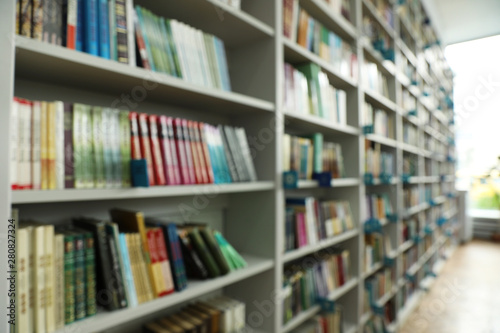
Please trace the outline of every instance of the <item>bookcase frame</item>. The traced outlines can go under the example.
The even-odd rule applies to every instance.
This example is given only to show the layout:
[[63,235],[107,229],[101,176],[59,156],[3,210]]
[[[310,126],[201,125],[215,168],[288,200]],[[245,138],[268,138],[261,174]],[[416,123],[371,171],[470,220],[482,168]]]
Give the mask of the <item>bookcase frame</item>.
[[[247,301],[247,331],[289,332],[320,311],[316,305],[284,325],[282,319],[281,295],[283,270],[286,263],[330,246],[341,244],[350,250],[353,279],[330,295],[330,299],[339,301],[349,315],[345,333],[361,332],[369,316],[363,313],[364,280],[383,265],[377,265],[372,272],[363,273],[364,241],[363,223],[367,219],[363,200],[370,187],[363,182],[365,137],[392,148],[396,155],[397,177],[388,185],[375,184],[370,186],[385,186],[395,197],[393,204],[400,217],[398,223],[385,226],[397,253],[396,267],[401,265],[401,253],[415,244],[400,241],[402,216],[430,208],[426,203],[404,212],[402,196],[404,186],[401,180],[403,152],[417,155],[419,175],[410,179],[412,184],[423,188],[424,184],[454,181],[454,172],[439,177],[424,175],[424,159],[429,158],[445,164],[445,157],[402,143],[402,124],[405,116],[399,104],[401,87],[409,87],[398,66],[403,57],[415,66],[421,78],[438,91],[438,82],[451,92],[452,82],[450,78],[433,78],[417,61],[424,55],[414,55],[399,37],[400,23],[397,5],[393,5],[395,27],[391,29],[368,0],[351,0],[352,23],[331,12],[324,0],[299,0],[300,4],[314,17],[333,29],[342,37],[353,41],[360,67],[358,81],[343,76],[325,61],[282,36],[282,0],[243,0],[241,12],[216,0],[190,0],[168,5],[176,6],[174,12],[188,20],[204,18],[199,24],[206,29],[220,32],[229,42],[228,52],[233,70],[232,83],[237,93],[204,88],[163,74],[151,72],[134,66],[134,52],[130,52],[130,66],[15,35],[15,0],[0,2],[0,11],[4,13],[0,28],[4,35],[0,42],[0,130],[0,136],[6,144],[0,147],[4,159],[0,166],[0,214],[3,226],[0,237],[0,272],[7,277],[7,222],[13,205],[29,216],[64,224],[75,213],[84,213],[91,207],[99,217],[111,205],[129,204],[148,213],[171,212],[175,215],[180,203],[192,203],[201,196],[209,200],[208,213],[240,250],[248,254],[249,268],[220,278],[194,284],[185,291],[132,308],[98,315],[67,327],[73,331],[120,332],[131,331],[150,319],[172,310],[193,299],[221,292]],[[145,82],[156,84],[141,105],[141,110],[185,116],[201,121],[226,122],[241,126],[262,141],[255,164],[260,181],[252,183],[155,187],[150,188],[35,191],[11,191],[9,178],[10,158],[10,108],[14,96],[36,99],[60,99],[91,104],[111,105],[122,94]],[[282,135],[291,127],[304,133],[321,132],[342,142],[346,162],[355,169],[356,176],[345,179],[333,179],[331,188],[319,188],[315,181],[300,181],[297,190],[285,190],[282,186]],[[313,195],[319,198],[350,200],[356,225],[355,230],[306,248],[283,254],[284,230],[284,198],[289,195]],[[348,126],[340,126],[312,116],[297,114],[283,108],[283,65],[285,60],[294,62],[309,61],[316,63],[327,73],[332,85],[348,90]],[[393,113],[396,120],[396,139],[392,140],[375,135],[364,136],[361,129],[362,107],[365,99]],[[395,65],[387,65],[362,38],[362,17],[365,12],[375,18],[393,39],[396,53]],[[362,65],[365,53],[382,69],[389,79],[390,95],[397,97],[392,101],[362,87]],[[406,304],[396,304],[397,318],[390,330],[397,331],[424,292],[418,290]],[[454,136],[453,127],[441,133],[412,119],[407,120],[417,125],[420,135],[427,133],[447,146]],[[416,269],[445,246],[444,239],[439,239],[419,260]],[[435,113],[430,109],[431,115],[447,128],[453,116]],[[7,284],[1,284],[0,296],[7,305]],[[7,316],[0,316],[0,331],[7,331]],[[400,291],[402,279],[397,280],[391,297]],[[422,96],[415,92],[419,103],[428,108]],[[445,213],[450,220],[457,214],[455,210]],[[130,29],[128,41],[133,46],[134,37]],[[128,9],[132,8],[132,0],[127,0]]]

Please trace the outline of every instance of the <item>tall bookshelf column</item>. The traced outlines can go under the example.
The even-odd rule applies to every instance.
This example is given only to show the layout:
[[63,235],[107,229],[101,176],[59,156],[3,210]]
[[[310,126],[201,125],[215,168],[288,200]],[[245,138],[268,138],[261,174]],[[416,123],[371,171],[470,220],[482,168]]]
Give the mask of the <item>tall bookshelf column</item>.
[[[9,304],[8,294],[9,284],[5,279],[11,275],[6,272],[12,269],[8,267],[8,219],[11,218],[11,212],[10,167],[11,158],[10,147],[11,138],[10,117],[14,87],[14,78],[15,39],[15,26],[16,22],[15,15],[16,11],[15,7],[16,1],[3,1],[0,5],[0,10],[3,14],[2,20],[0,20],[0,31],[2,31],[2,37],[0,41],[0,71],[2,75],[0,79],[0,120],[0,138],[3,143],[0,149],[0,155],[4,159],[0,165],[0,206],[0,216],[1,220],[0,241],[0,276],[4,277],[0,289],[0,296],[2,307],[6,309]],[[0,317],[0,331],[4,332],[8,331],[8,322],[10,318],[6,315],[4,315]],[[7,314],[7,310],[2,310]]]

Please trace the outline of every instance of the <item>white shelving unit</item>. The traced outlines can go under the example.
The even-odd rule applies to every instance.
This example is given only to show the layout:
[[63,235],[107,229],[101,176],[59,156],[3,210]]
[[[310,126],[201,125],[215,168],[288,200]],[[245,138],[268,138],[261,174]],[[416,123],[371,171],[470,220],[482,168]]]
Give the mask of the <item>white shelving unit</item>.
[[[398,276],[391,291],[378,301],[382,305],[395,298],[397,317],[389,329],[397,331],[424,293],[418,287],[405,303],[406,274],[416,275],[452,243],[451,225],[457,211],[453,199],[441,192],[431,203],[424,201],[413,207],[403,206],[403,189],[414,185],[423,191],[427,186],[454,183],[453,166],[444,155],[425,148],[424,141],[415,146],[403,142],[403,121],[415,125],[422,139],[425,134],[447,147],[454,134],[449,122],[453,117],[452,110],[441,111],[423,95],[424,83],[437,95],[442,85],[449,94],[453,82],[431,68],[421,44],[406,45],[400,36],[401,28],[411,32],[411,24],[401,18],[399,5],[394,5],[394,28],[389,25],[369,0],[351,0],[351,22],[332,12],[325,0],[299,0],[300,5],[313,17],[354,46],[360,66],[358,81],[343,75],[331,64],[282,35],[283,0],[242,0],[242,9],[238,10],[217,0],[155,1],[127,0],[129,9],[136,4],[146,7],[158,15],[173,18],[218,36],[225,42],[233,91],[229,92],[202,87],[164,74],[149,71],[131,64],[123,64],[19,36],[14,35],[15,15],[14,1],[3,1],[0,6],[3,16],[0,27],[6,37],[0,40],[0,107],[0,136],[6,144],[10,140],[10,107],[14,96],[36,100],[62,100],[186,118],[216,124],[230,124],[244,127],[257,154],[254,160],[259,181],[252,183],[156,187],[148,188],[35,191],[11,191],[9,180],[9,144],[0,147],[4,159],[0,166],[0,216],[4,219],[0,245],[0,272],[7,277],[7,221],[12,207],[19,208],[21,219],[30,218],[56,224],[66,224],[73,215],[82,214],[104,218],[108,217],[108,209],[118,207],[141,210],[148,216],[170,217],[174,221],[206,222],[221,230],[226,237],[245,257],[249,264],[247,268],[216,279],[191,282],[186,290],[133,308],[110,312],[100,311],[96,316],[71,325],[57,333],[71,331],[136,333],[145,322],[171,312],[190,301],[222,293],[245,301],[247,309],[247,329],[253,332],[290,332],[321,311],[319,305],[308,309],[287,323],[283,323],[281,298],[285,265],[334,245],[350,250],[352,278],[328,297],[345,308],[344,326],[347,333],[360,333],[373,314],[363,312],[364,281],[384,267],[384,263],[377,264],[368,272],[364,272],[364,224],[366,220],[365,193],[389,193],[399,221],[383,223],[383,233],[391,239]],[[308,195],[322,199],[349,200],[353,213],[355,229],[308,247],[283,254],[285,197]],[[316,181],[299,181],[297,189],[282,189],[282,135],[288,132],[307,135],[320,131],[327,138],[342,145],[348,178],[332,180],[330,188],[320,187]],[[346,91],[348,107],[347,125],[332,124],[323,119],[283,108],[283,66],[285,61],[292,64],[315,62],[326,73],[331,84]],[[395,154],[396,173],[388,185],[377,178],[369,186],[364,183],[364,140],[376,142]],[[407,273],[403,272],[402,255],[420,244],[418,239],[404,241],[401,236],[403,219],[416,216],[438,236]],[[365,101],[388,112],[395,120],[396,134],[394,139],[372,134],[364,136],[361,124],[362,108]],[[362,33],[362,17],[371,16],[391,38],[395,48],[395,62],[387,61],[371,46]],[[363,87],[361,66],[365,58],[375,63],[388,79],[391,99]],[[407,117],[402,105],[402,89],[406,89],[416,98],[418,107],[429,112],[433,127],[420,117]],[[403,154],[416,156],[418,173],[406,183],[402,179]],[[415,68],[419,79],[417,86],[401,71],[404,59]],[[146,89],[146,96],[127,106],[122,96],[133,94],[137,86]],[[426,211],[441,206],[441,225],[427,219]],[[7,331],[7,318],[0,318],[0,331]],[[0,287],[0,297],[7,301],[7,289]],[[426,174],[425,165],[427,159],[432,165],[432,173]],[[429,288],[431,278],[422,282],[422,288]],[[129,42],[135,40],[130,31]]]

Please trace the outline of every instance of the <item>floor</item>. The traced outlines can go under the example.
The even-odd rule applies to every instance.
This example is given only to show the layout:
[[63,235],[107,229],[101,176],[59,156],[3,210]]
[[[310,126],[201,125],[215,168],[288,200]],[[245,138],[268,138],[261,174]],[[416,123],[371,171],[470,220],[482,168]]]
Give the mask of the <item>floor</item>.
[[400,333],[500,333],[500,244],[475,240],[457,249],[445,265],[441,273],[429,292],[423,297],[419,306],[409,318],[401,329]]

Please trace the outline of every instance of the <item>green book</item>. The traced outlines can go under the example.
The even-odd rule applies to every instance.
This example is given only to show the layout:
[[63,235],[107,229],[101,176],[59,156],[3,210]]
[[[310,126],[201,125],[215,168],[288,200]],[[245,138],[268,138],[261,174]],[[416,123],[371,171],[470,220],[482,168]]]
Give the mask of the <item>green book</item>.
[[111,131],[110,140],[111,138],[112,168],[112,187],[118,188],[121,187],[122,179],[121,181],[122,174],[121,153],[120,130],[119,131],[120,123],[119,110],[114,109],[110,109],[110,119],[111,123],[110,125]]
[[94,160],[95,182],[95,188],[104,188],[106,183],[105,178],[104,166],[103,153],[103,136],[105,128],[102,125],[102,112],[103,112],[101,107],[94,106],[92,109],[92,115],[93,153]]
[[171,45],[172,44],[170,36],[169,36],[167,31],[165,19],[163,17],[159,18],[159,25],[161,33],[164,49],[165,50],[170,74],[175,77],[178,77],[177,72],[176,64],[175,63]]
[[82,133],[81,137],[82,153],[82,157],[81,164],[82,162],[83,183],[85,188],[94,188],[94,178],[95,174],[94,165],[92,137],[92,118],[91,107],[88,105],[84,105],[81,109],[81,113]]
[[323,142],[324,142],[322,133],[314,133],[312,137],[313,145],[313,172],[317,173],[321,173],[323,170]]
[[65,324],[69,324],[75,321],[75,238],[74,234],[67,232],[63,232],[64,236],[64,286],[65,312]]
[[130,159],[131,161],[131,140],[129,115],[129,111],[121,111],[119,116],[120,118],[120,129],[119,129],[121,161],[121,177],[122,187],[131,187]]
[[311,109],[316,116],[323,117],[323,110],[321,94],[321,90],[318,76],[320,69],[319,65],[312,63],[306,63],[308,64],[299,65],[295,68],[303,73],[309,83],[308,87],[309,91],[309,96],[311,104]]
[[103,108],[101,122],[102,120],[102,151],[104,171],[105,186],[109,188],[113,186],[114,177],[113,168],[113,148],[112,139],[113,134],[112,117],[112,110],[108,108]]
[[83,235],[84,245],[85,269],[85,286],[86,308],[86,315],[87,317],[95,315],[97,311],[96,298],[96,284],[95,261],[95,257],[94,240],[93,236],[91,232],[82,231]]
[[82,127],[82,117],[84,105],[75,103],[73,109],[73,122],[72,126],[73,130],[72,132],[73,136],[74,174],[75,188],[84,188],[83,163]]
[[175,68],[176,76],[177,77],[182,79],[183,75],[180,64],[179,59],[179,52],[173,38],[170,22],[171,21],[167,19],[166,21],[165,19],[165,26],[168,38],[168,42],[169,42]]
[[72,231],[68,231],[74,235],[74,260],[75,274],[74,278],[75,294],[75,301],[74,305],[75,311],[75,320],[80,320],[86,318],[86,309],[85,280],[85,267],[86,265],[85,258],[84,234]]
[[169,60],[169,56],[167,46],[168,41],[163,33],[162,22],[162,18],[157,16],[153,16],[153,24],[155,31],[155,35],[157,36],[158,44],[163,65],[167,74],[173,75],[174,71],[171,65]]
[[210,277],[217,277],[221,275],[221,272],[214,258],[207,247],[198,229],[199,228],[194,228],[189,231],[188,235],[195,249],[208,271]]
[[222,87],[222,83],[220,75],[220,71],[219,73],[216,62],[216,57],[214,45],[213,40],[213,36],[209,34],[205,33],[203,34],[206,52],[208,58],[210,70],[214,88],[218,88],[221,89]]
[[228,263],[221,250],[221,249],[214,236],[213,231],[210,227],[206,226],[206,227],[200,229],[200,233],[203,239],[208,247],[218,266],[222,275],[226,274],[230,272],[230,267]]
[[160,49],[159,44],[158,38],[155,31],[153,14],[149,10],[142,9],[143,18],[144,18],[146,27],[154,62],[156,67],[157,71],[169,74],[168,73],[167,68],[166,70],[162,57],[161,47]]

